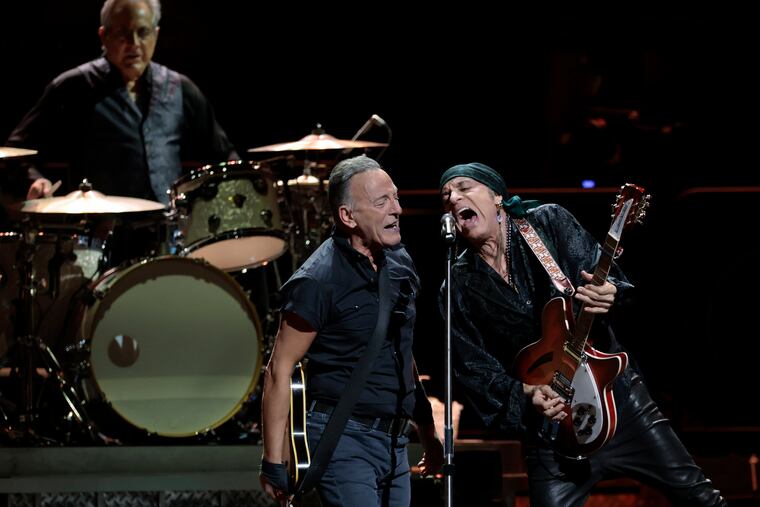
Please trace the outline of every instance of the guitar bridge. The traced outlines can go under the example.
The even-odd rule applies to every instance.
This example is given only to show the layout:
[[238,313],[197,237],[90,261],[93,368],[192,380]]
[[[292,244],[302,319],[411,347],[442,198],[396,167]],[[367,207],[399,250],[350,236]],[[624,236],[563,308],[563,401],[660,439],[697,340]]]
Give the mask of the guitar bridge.
[[564,400],[565,404],[570,404],[572,401],[575,393],[575,389],[572,385],[572,381],[559,372],[555,370],[551,385],[552,389],[560,395]]

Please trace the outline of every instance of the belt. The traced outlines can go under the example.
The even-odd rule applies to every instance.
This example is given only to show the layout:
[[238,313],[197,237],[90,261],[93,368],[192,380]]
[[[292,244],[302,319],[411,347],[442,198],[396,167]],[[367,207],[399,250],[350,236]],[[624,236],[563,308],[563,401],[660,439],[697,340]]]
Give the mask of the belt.
[[[408,436],[414,427],[414,423],[411,419],[400,417],[382,417],[360,416],[352,414],[349,419],[369,427],[392,436]],[[326,402],[315,400],[311,406],[310,410],[330,415],[336,407]]]

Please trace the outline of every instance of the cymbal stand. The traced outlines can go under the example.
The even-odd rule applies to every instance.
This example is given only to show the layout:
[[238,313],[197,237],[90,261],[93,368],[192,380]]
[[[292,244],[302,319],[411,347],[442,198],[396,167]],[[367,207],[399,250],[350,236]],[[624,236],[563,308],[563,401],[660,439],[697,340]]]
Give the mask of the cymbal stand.
[[313,175],[313,169],[318,163],[306,160],[302,175],[306,179],[302,182],[297,179],[294,184],[288,183],[287,190],[291,223],[288,233],[290,250],[292,259],[292,270],[294,271],[310,256],[329,234],[332,227],[332,222],[328,204],[327,191],[324,180]]
[[[35,412],[36,406],[34,387],[35,376],[53,379],[56,383],[76,422],[86,430],[94,440],[94,428],[82,405],[81,401],[75,390],[66,380],[62,367],[52,351],[37,334],[39,322],[38,310],[35,299],[42,285],[42,280],[38,280],[34,268],[34,258],[38,247],[36,241],[38,231],[36,227],[30,226],[28,219],[23,224],[22,240],[17,253],[16,265],[20,276],[19,293],[17,302],[15,326],[17,367],[13,369],[21,380],[21,398],[22,410],[19,415],[18,420],[24,435],[38,438],[33,429],[36,416]],[[41,368],[37,368],[36,361],[39,357]]]

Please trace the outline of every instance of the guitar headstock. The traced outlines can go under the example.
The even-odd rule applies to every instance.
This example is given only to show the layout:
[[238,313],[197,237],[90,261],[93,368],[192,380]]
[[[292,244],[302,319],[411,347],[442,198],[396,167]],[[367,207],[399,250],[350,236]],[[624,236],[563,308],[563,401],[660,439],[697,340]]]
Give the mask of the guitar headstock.
[[651,196],[645,193],[645,188],[629,183],[627,183],[621,187],[615,203],[612,207],[613,215],[612,213],[613,224],[611,228],[610,233],[619,240],[621,234],[624,228],[628,227],[635,223],[641,224],[646,214],[646,211],[650,204]]

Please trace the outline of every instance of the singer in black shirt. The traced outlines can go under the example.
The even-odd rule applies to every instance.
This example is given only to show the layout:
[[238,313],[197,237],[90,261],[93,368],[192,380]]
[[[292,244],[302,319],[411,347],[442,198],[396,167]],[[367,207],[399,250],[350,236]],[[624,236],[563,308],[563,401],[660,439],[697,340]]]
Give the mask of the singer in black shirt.
[[282,320],[265,376],[262,407],[264,426],[264,450],[261,479],[263,488],[274,498],[282,499],[289,493],[282,460],[282,449],[289,406],[289,380],[296,362],[307,356],[308,438],[313,453],[332,411],[344,391],[355,365],[362,356],[374,332],[378,319],[379,305],[378,280],[387,273],[391,313],[386,334],[362,391],[317,488],[323,506],[356,505],[409,506],[411,490],[406,450],[408,419],[413,419],[425,451],[420,467],[425,474],[437,471],[443,460],[442,446],[435,433],[431,408],[415,372],[412,355],[412,337],[419,280],[411,259],[400,243],[399,219],[401,212],[395,184],[375,160],[362,156],[342,161],[330,172],[329,199],[337,231],[316,250],[283,287]]

